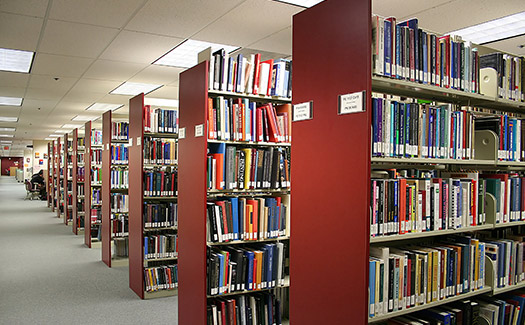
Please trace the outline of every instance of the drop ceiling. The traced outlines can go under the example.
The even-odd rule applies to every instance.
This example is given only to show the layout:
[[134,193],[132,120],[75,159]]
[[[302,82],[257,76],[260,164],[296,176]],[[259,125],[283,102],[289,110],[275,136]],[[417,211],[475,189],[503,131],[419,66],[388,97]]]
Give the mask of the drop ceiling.
[[[304,8],[269,0],[0,0],[0,47],[37,52],[30,74],[0,72],[0,96],[24,97],[22,107],[0,106],[0,116],[12,116],[20,118],[17,123],[0,123],[0,127],[16,127],[14,143],[23,147],[28,140],[44,139],[65,124],[84,124],[70,120],[77,115],[90,115],[96,118],[101,113],[84,110],[95,102],[126,105],[117,112],[126,111],[130,96],[109,95],[109,92],[125,81],[162,84],[166,86],[149,93],[149,97],[178,99],[178,81],[181,68],[152,65],[154,61],[188,38],[238,46],[245,53],[255,49],[268,57],[290,57],[292,50],[292,16]],[[525,10],[525,3],[521,0],[494,1],[490,0],[373,0],[373,12],[386,16],[395,16],[399,19],[418,17],[422,27],[442,33]],[[512,53],[525,55],[525,50],[519,46],[525,44],[525,35],[514,39],[495,43],[498,49]]]

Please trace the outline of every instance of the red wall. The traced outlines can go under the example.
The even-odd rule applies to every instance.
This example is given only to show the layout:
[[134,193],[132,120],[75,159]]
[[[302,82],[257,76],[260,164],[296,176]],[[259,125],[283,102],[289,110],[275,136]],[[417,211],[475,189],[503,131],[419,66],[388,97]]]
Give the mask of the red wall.
[[1,175],[9,175],[9,171],[10,167],[17,167],[22,168],[23,166],[23,158],[21,157],[2,157],[1,160]]

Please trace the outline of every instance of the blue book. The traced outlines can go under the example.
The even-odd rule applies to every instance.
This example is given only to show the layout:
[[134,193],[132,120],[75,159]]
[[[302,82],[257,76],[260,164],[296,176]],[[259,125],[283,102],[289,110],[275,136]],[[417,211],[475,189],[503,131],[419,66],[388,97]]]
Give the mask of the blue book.
[[450,42],[450,57],[451,55],[450,62],[450,88],[456,88],[455,79],[456,81],[456,76],[455,67],[456,67],[454,63],[456,62],[455,59],[456,58],[455,53],[456,48],[455,46],[455,42],[451,41]]
[[410,140],[411,132],[411,110],[412,106],[409,104],[403,104],[403,105],[405,109],[405,157],[411,157],[412,155],[412,145]]
[[434,136],[433,132],[434,126],[433,128],[434,122],[434,110],[431,108],[429,108],[427,113],[429,116],[428,135],[428,141],[427,145],[428,147],[428,157],[432,158],[434,157],[433,146]]
[[235,81],[236,79],[236,83],[234,86],[234,91],[239,92],[241,92],[242,86],[242,80],[243,60],[243,56],[240,52],[237,57],[237,67],[236,76]]
[[216,184],[217,188],[220,189],[224,189],[225,187],[224,181],[224,177],[226,174],[226,166],[225,162],[226,144],[224,143],[209,143],[208,147],[209,149],[209,153],[213,155],[214,154],[222,155],[223,163],[223,178],[221,182],[221,184]]
[[237,197],[233,197],[231,198],[230,198],[232,210],[233,228],[233,235],[235,240],[236,240],[240,239],[239,224],[239,212],[238,205],[239,205]]
[[247,269],[246,286],[245,284],[246,290],[254,290],[253,280],[254,254],[252,251],[245,251],[244,253],[247,258],[247,265],[248,265]]
[[401,51],[402,38],[401,34],[402,32],[402,28],[399,24],[395,26],[396,31],[395,35],[396,39],[396,46],[395,50],[396,54],[396,63],[395,61],[396,67],[396,78],[399,79],[403,79],[404,75],[402,65],[402,49]]
[[148,247],[148,238],[146,235],[144,238],[144,256],[147,260],[149,252]]
[[224,289],[226,285],[225,278],[224,266],[225,262],[225,258],[223,254],[221,253],[217,253],[217,255],[219,259],[219,294],[220,294],[224,293]]
[[391,62],[392,56],[391,40],[392,34],[392,24],[389,20],[384,20],[384,75],[387,76],[391,76],[391,68],[392,60]]
[[275,287],[275,283],[273,279],[273,258],[274,244],[266,244],[266,253],[265,255],[267,256],[266,261],[266,265],[265,269],[266,273],[267,288]]
[[370,261],[369,259],[369,293],[370,291],[369,298],[369,316],[372,317],[375,315],[375,294],[376,288],[375,290],[376,274],[376,261],[371,259]]
[[382,135],[383,129],[383,119],[382,121],[383,115],[383,105],[384,101],[385,100],[382,99],[378,100],[378,131],[377,131],[379,146],[379,155],[382,156],[383,144],[382,145],[383,139]]
[[525,297],[514,295],[511,296],[511,299],[518,301],[520,306],[520,309],[518,317],[518,324],[522,324],[523,313],[525,308]]

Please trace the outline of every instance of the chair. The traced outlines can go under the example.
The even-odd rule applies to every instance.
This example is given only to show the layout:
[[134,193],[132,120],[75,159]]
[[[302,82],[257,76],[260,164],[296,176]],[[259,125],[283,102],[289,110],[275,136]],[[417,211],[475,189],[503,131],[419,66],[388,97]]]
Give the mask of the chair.
[[39,189],[33,188],[32,184],[29,180],[25,180],[26,196],[24,200],[28,200],[28,199],[32,200],[36,197],[38,200],[39,196]]

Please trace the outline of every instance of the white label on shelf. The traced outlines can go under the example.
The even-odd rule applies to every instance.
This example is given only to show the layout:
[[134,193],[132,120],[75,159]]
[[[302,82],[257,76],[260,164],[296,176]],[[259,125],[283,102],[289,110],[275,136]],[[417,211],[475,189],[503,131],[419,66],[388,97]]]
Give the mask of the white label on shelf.
[[308,102],[297,104],[293,106],[293,117],[292,121],[294,122],[306,120],[309,120],[313,118],[313,101],[309,101],[311,102]]
[[364,101],[366,100],[365,91],[357,92],[349,94],[340,95],[338,99],[338,114],[340,115],[352,113],[363,112],[366,110],[366,105]]
[[106,143],[106,150],[109,150],[109,143]]
[[199,124],[201,125],[196,125],[195,128],[195,137],[200,137],[204,135],[204,128],[203,124]]
[[179,139],[185,139],[185,133],[186,129],[185,127],[183,128],[179,128],[179,136],[178,134]]

